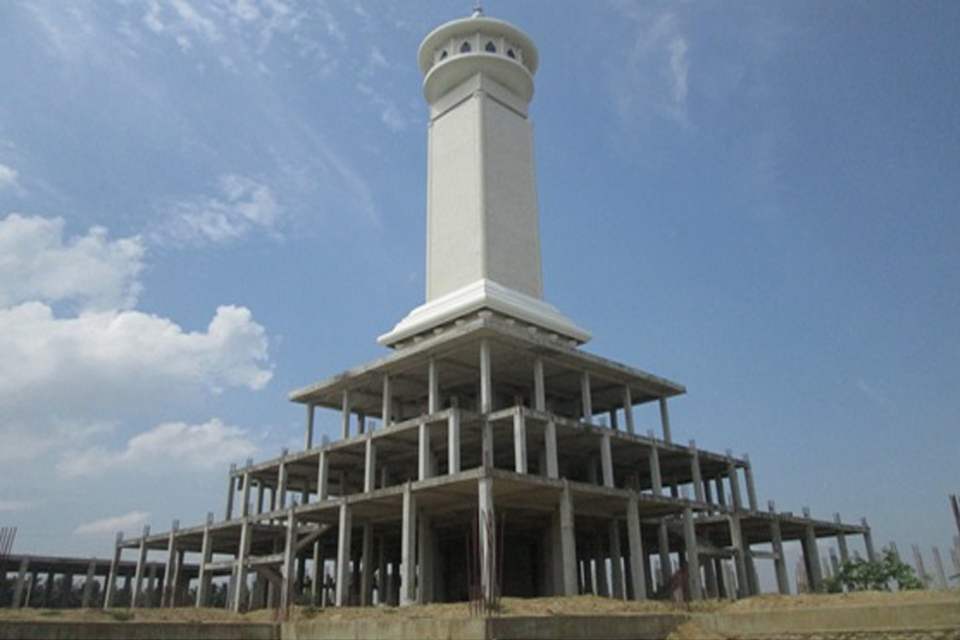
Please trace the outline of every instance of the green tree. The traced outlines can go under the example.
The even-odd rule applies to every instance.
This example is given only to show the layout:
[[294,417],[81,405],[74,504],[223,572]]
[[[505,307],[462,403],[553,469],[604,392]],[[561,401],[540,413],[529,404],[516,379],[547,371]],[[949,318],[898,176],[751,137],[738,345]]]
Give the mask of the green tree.
[[923,589],[923,584],[916,576],[912,567],[898,558],[892,550],[885,548],[879,559],[872,561],[855,558],[841,564],[835,576],[826,581],[827,591],[832,592],[839,592],[845,587],[850,591],[867,590],[891,590],[891,585],[895,584],[898,590]]

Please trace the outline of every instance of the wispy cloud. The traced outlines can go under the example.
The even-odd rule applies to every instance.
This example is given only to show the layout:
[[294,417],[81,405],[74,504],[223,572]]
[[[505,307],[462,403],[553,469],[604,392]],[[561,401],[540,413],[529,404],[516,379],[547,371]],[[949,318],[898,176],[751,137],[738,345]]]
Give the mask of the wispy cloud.
[[223,244],[241,239],[254,232],[280,237],[277,225],[281,210],[268,186],[248,178],[233,174],[226,174],[219,178],[216,196],[200,196],[174,203],[170,206],[167,219],[152,235],[152,240],[165,245],[182,245]]
[[29,500],[15,499],[0,499],[0,512],[6,512],[23,511],[32,509],[36,506],[35,502]]
[[78,535],[97,535],[122,531],[127,533],[136,531],[145,524],[149,516],[149,512],[137,511],[133,511],[122,515],[107,517],[79,525],[73,532]]
[[14,190],[19,190],[20,186],[18,182],[18,172],[12,168],[4,164],[0,163],[0,191],[7,189]]
[[122,450],[114,450],[99,446],[64,454],[56,468],[67,477],[85,477],[103,475],[114,471],[135,470],[139,473],[158,475],[188,471],[207,471],[221,467],[226,463],[243,459],[253,454],[257,449],[245,430],[224,423],[216,418],[202,424],[192,425],[181,422],[165,423],[131,438]]

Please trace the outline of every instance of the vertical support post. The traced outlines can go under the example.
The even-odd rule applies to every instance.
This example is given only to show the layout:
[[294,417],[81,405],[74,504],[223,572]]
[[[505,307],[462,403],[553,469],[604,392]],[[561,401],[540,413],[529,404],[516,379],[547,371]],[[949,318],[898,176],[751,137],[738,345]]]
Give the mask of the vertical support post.
[[478,516],[479,528],[481,589],[486,602],[493,602],[496,595],[497,576],[496,541],[496,521],[493,500],[493,482],[491,477],[481,477],[478,482]]
[[[281,460],[278,467],[278,482],[275,497],[277,503],[276,508],[279,509],[285,509],[286,505],[286,499],[288,476],[288,470],[285,460]],[[284,450],[284,458],[286,454]]]
[[212,576],[208,566],[212,559],[212,535],[210,530],[211,526],[210,518],[209,517],[204,530],[202,541],[197,593],[195,606],[199,608],[207,606]]
[[589,372],[585,371],[581,373],[581,391],[582,419],[584,423],[591,423],[593,420],[592,397],[590,376]]
[[812,592],[818,592],[822,590],[822,578],[820,561],[814,527],[812,522],[809,519],[805,527],[804,537],[801,543],[804,561],[809,581],[809,587]]
[[[845,534],[838,526],[837,541],[840,555],[840,559],[842,563],[848,562],[850,558],[847,544]],[[839,513],[834,513],[834,520],[837,525],[842,525],[841,517]]]
[[433,601],[434,597],[433,587],[434,583],[433,546],[433,539],[430,519],[421,513],[418,517],[418,548],[419,576],[417,594],[417,604],[427,604]]
[[672,442],[671,428],[667,402],[667,397],[659,397],[659,407],[660,411],[663,440],[667,442]]
[[744,474],[748,498],[748,504],[751,511],[757,511],[759,507],[757,497],[752,470],[752,465],[748,455],[744,454],[745,463]]
[[610,524],[609,540],[610,554],[612,587],[611,592],[613,597],[617,599],[622,600],[626,598],[626,586],[623,568],[623,562],[620,538],[620,524],[617,519],[613,519]]
[[250,469],[252,465],[252,460],[247,459],[246,469],[242,476],[242,480],[243,484],[241,494],[241,500],[240,509],[241,517],[245,518],[249,516],[250,508],[251,476]]
[[373,525],[367,522],[363,527],[362,554],[362,564],[361,583],[360,602],[361,606],[370,606],[372,602],[373,558]]
[[296,575],[296,555],[297,551],[296,522],[294,511],[291,507],[287,512],[283,562],[281,572],[280,605],[282,611],[287,612],[294,602],[294,590]]
[[691,452],[691,468],[692,480],[694,491],[696,502],[705,502],[705,496],[700,461],[699,452],[696,446],[695,440],[690,440],[689,445]]
[[393,424],[393,420],[391,380],[389,374],[383,374],[382,408],[381,415],[382,426],[385,428]]
[[613,488],[614,486],[614,474],[612,457],[611,438],[609,432],[605,431],[602,435],[600,441],[600,451],[602,474],[603,486]]
[[518,406],[515,410],[513,418],[513,428],[515,471],[518,473],[526,474],[528,470],[526,428],[525,417],[523,412],[523,408]]
[[645,556],[642,544],[641,528],[639,514],[638,499],[634,494],[628,498],[626,510],[630,564],[630,571],[634,600],[645,600],[647,596],[646,582],[647,584]]
[[234,599],[229,605],[234,612],[240,612],[243,604],[248,575],[247,572],[247,564],[251,539],[251,523],[249,519],[245,519],[242,525],[239,546],[237,553],[235,568],[235,586],[232,594]]
[[861,524],[863,528],[863,537],[868,560],[872,562],[877,560],[870,527],[865,517],[861,518]]
[[372,437],[372,432],[366,435],[365,452],[364,485],[364,492],[368,493],[375,490],[376,474],[376,445]]
[[559,467],[557,441],[556,423],[551,419],[546,422],[544,433],[547,478],[559,479]]
[[632,394],[629,386],[624,386],[623,393],[623,407],[626,429],[629,434],[634,435],[635,433],[635,428],[633,408]]
[[652,441],[649,453],[649,462],[653,495],[661,498],[663,489],[662,486],[662,480],[659,461],[659,456],[656,441]]
[[749,593],[749,577],[747,572],[746,559],[746,546],[743,539],[739,516],[734,513],[728,516],[732,545],[734,553],[734,560],[736,569],[737,585],[737,597],[742,598],[748,597]]
[[536,356],[534,362],[534,409],[542,412],[546,411],[546,395],[544,373],[544,365],[542,356]]
[[315,405],[309,403],[306,405],[307,413],[304,450],[312,449],[313,443],[315,412]]
[[722,475],[717,475],[715,478],[715,484],[717,496],[717,501],[721,507],[725,507],[727,504],[726,494],[723,482],[723,478]]
[[493,404],[492,399],[492,375],[491,352],[489,339],[483,338],[480,343],[480,414],[491,413]]
[[683,509],[683,530],[687,564],[687,577],[690,596],[692,600],[697,600],[702,599],[702,591],[701,587],[699,553],[694,524],[692,510],[689,506]]
[[326,449],[322,449],[319,455],[317,484],[318,486],[318,501],[323,501],[327,500],[329,492],[329,456]]
[[769,505],[772,516],[771,525],[772,550],[775,555],[774,561],[778,590],[781,595],[789,595],[790,591],[786,560],[784,552],[781,527],[779,517],[775,512],[774,506],[771,501]]
[[412,493],[410,484],[408,481],[404,488],[403,499],[402,528],[401,537],[401,568],[402,572],[400,590],[400,606],[406,606],[415,604],[416,561],[415,556],[416,526],[417,520],[415,499]]
[[667,524],[665,520],[661,519],[658,526],[658,548],[663,584],[664,588],[670,583],[670,579],[673,573],[670,555],[669,540]]
[[433,414],[441,411],[441,403],[439,387],[439,375],[438,366],[435,358],[430,358],[428,365],[428,413]]
[[351,572],[350,568],[352,529],[352,514],[345,499],[340,503],[337,564],[336,606],[344,606],[348,605]]
[[564,479],[564,485],[560,497],[559,505],[560,525],[560,542],[562,559],[563,595],[578,595],[578,584],[575,531],[574,524],[574,510],[572,498],[568,482]]
[[[96,573],[96,560],[91,560],[88,566],[83,589],[81,603],[81,607],[85,609],[90,608],[92,603],[93,589]],[[13,603],[14,609],[17,605],[16,598]]]
[[341,427],[341,437],[344,441],[350,437],[351,405],[350,390],[348,389],[344,389],[342,393]]
[[937,546],[933,546],[932,551],[937,574],[937,584],[940,589],[947,589],[948,585],[944,568],[940,552]]
[[431,476],[430,461],[430,437],[429,428],[425,420],[421,420],[418,426],[419,432],[418,461],[418,479],[422,481]]
[[237,467],[235,463],[231,463],[228,478],[228,490],[225,511],[225,520],[232,520],[234,496],[236,489],[236,481],[235,474]]
[[924,588],[929,588],[929,584],[921,551],[919,545],[913,544],[912,549],[917,576],[917,577]]
[[142,585],[147,554],[146,540],[149,535],[150,529],[149,525],[144,525],[140,542],[139,553],[135,573],[134,586],[130,604],[131,608],[137,608],[139,604],[141,595]]
[[461,415],[459,410],[455,406],[448,417],[448,471],[450,475],[460,473],[461,467],[460,424]]
[[176,543],[176,537],[179,527],[179,520],[173,520],[172,526],[169,534],[167,555],[164,573],[165,581],[165,588],[161,597],[161,607],[174,607],[175,585],[173,579],[174,568],[177,554]]
[[[24,593],[26,584],[27,574],[29,567],[29,562],[28,558],[23,558],[20,564],[12,604],[13,608],[22,608],[30,603],[24,601]],[[115,555],[119,553],[120,546],[120,542],[122,538],[122,532],[118,537]],[[111,572],[115,569],[115,563],[111,565]],[[110,600],[109,595],[106,600]],[[104,608],[109,608],[106,604]]]
[[[114,554],[112,558],[109,572],[104,591],[104,603],[103,608],[108,609],[113,607],[114,600],[116,592],[116,585],[119,573],[122,549],[123,532],[118,532],[116,536]],[[18,599],[15,595],[15,604]],[[18,581],[18,587],[21,582]],[[24,566],[20,567],[25,570]]]
[[734,509],[738,511],[742,510],[743,506],[740,490],[740,486],[736,464],[732,457],[731,453],[728,450],[727,455],[727,462],[729,482],[730,486],[733,505]]

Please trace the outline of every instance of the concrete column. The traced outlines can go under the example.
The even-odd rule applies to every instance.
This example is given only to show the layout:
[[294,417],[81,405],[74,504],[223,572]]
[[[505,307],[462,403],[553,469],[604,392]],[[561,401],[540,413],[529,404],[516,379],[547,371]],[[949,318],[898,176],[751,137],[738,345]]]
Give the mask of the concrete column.
[[929,588],[930,585],[928,581],[922,554],[918,545],[912,545],[912,550],[914,558],[914,565],[916,569],[917,577],[924,588]]
[[661,570],[663,578],[663,584],[665,588],[669,585],[670,579],[673,573],[672,565],[670,555],[668,530],[666,520],[660,519],[658,527],[658,547]]
[[775,555],[774,564],[779,594],[790,595],[790,590],[787,569],[783,546],[781,529],[779,517],[774,514],[771,525],[772,550]]
[[863,529],[863,537],[868,560],[872,562],[877,559],[870,528],[865,517],[860,519]]
[[327,450],[323,449],[319,454],[317,483],[318,487],[318,501],[321,502],[327,500],[329,492],[329,456]]
[[596,530],[594,538],[594,556],[595,576],[596,594],[602,597],[608,597],[610,593],[608,582],[608,576],[606,568],[606,557],[602,531]]
[[525,418],[522,407],[517,407],[516,412],[513,418],[514,454],[515,462],[515,472],[524,474],[528,473],[527,446]]
[[612,457],[611,440],[609,432],[604,432],[601,437],[600,442],[600,452],[603,486],[613,488],[614,486],[614,474]]
[[286,506],[286,498],[288,473],[285,461],[281,460],[278,469],[278,482],[275,497],[277,504],[275,508],[280,509],[284,509]]
[[941,589],[947,589],[948,587],[944,565],[938,547],[934,546],[933,545],[932,550],[934,562],[937,573],[937,586]]
[[344,606],[348,604],[350,590],[350,569],[352,526],[352,516],[350,508],[344,499],[340,506],[338,540],[337,565],[336,606]]
[[427,604],[433,602],[435,596],[434,589],[435,585],[434,544],[432,528],[430,519],[421,513],[418,517],[418,546],[419,576],[417,594],[417,600],[419,604]]
[[666,397],[659,397],[659,403],[663,440],[667,442],[672,442],[671,429],[670,421]]
[[453,474],[460,473],[461,469],[460,420],[460,409],[454,408],[448,417],[448,473]]
[[257,485],[256,512],[257,515],[263,513],[265,488],[262,480],[257,480],[256,483]]
[[733,506],[735,510],[743,510],[743,505],[740,490],[740,485],[736,465],[732,457],[728,452],[727,460],[728,462],[728,474]]
[[635,427],[633,409],[632,395],[629,386],[624,386],[623,393],[623,407],[626,430],[631,435],[635,434]]
[[164,574],[165,580],[165,588],[161,596],[160,607],[172,607],[174,598],[175,586],[172,579],[177,554],[176,543],[176,536],[179,526],[179,520],[174,520],[169,534],[168,543],[168,551],[166,561]]
[[737,585],[737,596],[741,599],[749,596],[749,580],[745,557],[746,551],[740,524],[739,516],[735,514],[729,514],[728,519],[736,569]]
[[368,523],[363,526],[362,557],[362,569],[361,580],[360,603],[363,607],[372,605],[372,588],[374,567],[373,550],[373,525]]
[[250,468],[252,464],[252,460],[247,460],[247,470],[244,471],[242,478],[242,483],[240,511],[241,517],[248,517],[250,513],[250,500],[251,478]]
[[578,585],[574,516],[574,510],[572,498],[568,483],[565,481],[560,497],[559,505],[560,523],[560,541],[562,561],[563,595],[578,595]]
[[391,380],[389,374],[384,374],[383,378],[382,405],[382,410],[381,414],[382,424],[384,428],[389,426],[393,423],[392,412],[392,399]]
[[626,598],[626,586],[623,568],[623,562],[620,539],[620,529],[619,520],[613,519],[610,525],[609,540],[612,586],[611,593],[614,598],[622,600]]
[[293,509],[287,510],[283,558],[281,571],[280,606],[282,611],[286,612],[294,603],[294,591],[296,576],[296,560],[297,550],[296,521]]
[[805,567],[809,581],[809,587],[812,592],[818,592],[822,590],[822,578],[819,555],[816,540],[814,527],[812,522],[808,522],[805,528],[804,537],[801,543]]
[[[96,574],[96,561],[92,559],[88,566],[84,582],[84,587],[82,592],[81,607],[85,609],[90,608],[92,604],[93,587]],[[14,600],[13,606],[16,607],[16,600]]]
[[719,593],[718,578],[714,561],[708,557],[702,564],[704,576],[706,598],[711,599],[715,599],[719,597]]
[[479,533],[480,553],[480,567],[481,589],[486,602],[492,602],[496,594],[497,576],[496,519],[493,500],[493,482],[491,477],[481,477],[478,482]]
[[556,425],[552,419],[546,423],[544,433],[544,440],[546,464],[546,473],[547,477],[556,479],[559,478],[559,467],[557,443]]
[[494,445],[493,428],[492,423],[484,419],[481,427],[482,431],[481,436],[481,454],[482,458],[481,463],[484,468],[492,468],[495,466],[494,453]]
[[695,440],[690,440],[689,445],[691,452],[691,466],[692,480],[696,502],[705,502],[704,489],[699,454]]
[[408,481],[404,489],[403,500],[401,543],[401,564],[400,607],[415,604],[416,600],[415,592],[416,572],[415,544],[416,540],[417,519],[415,499],[411,491],[410,483]]
[[544,374],[543,360],[541,356],[536,356],[534,362],[534,409],[538,411],[546,411],[546,396]]
[[341,427],[341,437],[344,441],[350,437],[351,405],[350,389],[344,389],[342,393]]
[[248,579],[247,570],[247,564],[251,541],[251,523],[249,519],[245,519],[241,528],[241,534],[234,573],[235,577],[235,587],[233,593],[233,601],[227,605],[235,612],[241,611],[244,600],[244,594]]
[[[119,568],[121,560],[123,533],[119,531],[116,536],[114,552],[111,562],[109,573],[104,586],[104,603],[103,608],[108,609],[113,607]],[[14,602],[14,606],[18,607],[19,598],[15,593]],[[26,569],[25,565],[21,565],[21,570],[25,572]],[[18,579],[18,589],[20,587],[22,580]]]
[[627,502],[627,512],[626,510],[629,549],[631,582],[633,586],[634,600],[643,600],[647,599],[645,556],[642,545],[641,527],[639,518],[638,497],[631,495]]
[[592,399],[590,375],[587,371],[581,372],[581,394],[582,416],[582,420],[587,423],[591,423],[593,419]]
[[366,438],[365,449],[364,486],[364,492],[367,493],[374,491],[376,487],[376,444],[369,433]]
[[149,535],[150,529],[149,525],[145,525],[143,528],[135,574],[134,585],[130,604],[131,608],[138,608],[140,601],[144,572],[147,555],[146,539]]
[[236,480],[235,476],[236,468],[236,464],[231,463],[228,478],[228,490],[225,511],[225,520],[232,520],[234,496],[236,489]]
[[701,587],[699,553],[694,524],[692,509],[689,507],[685,507],[683,513],[683,528],[687,566],[687,575],[689,592],[692,600],[697,600],[702,599],[702,591]]
[[[837,542],[840,555],[840,560],[843,564],[850,560],[849,551],[845,535],[843,531],[838,531],[837,538]],[[834,513],[834,521],[839,525],[843,524],[839,513]]]
[[490,343],[489,339],[483,338],[480,343],[480,412],[485,414],[491,412],[493,408],[492,369]]
[[[30,603],[24,601],[24,595],[26,584],[27,575],[29,567],[29,559],[23,558],[20,564],[15,586],[12,605],[13,608],[22,608]],[[120,539],[118,535],[118,543],[116,548],[118,553],[120,548],[119,543]],[[111,571],[116,567],[111,564]]]
[[715,484],[717,496],[717,500],[718,504],[724,507],[727,505],[726,494],[723,482],[722,474],[715,477]]
[[759,510],[757,497],[752,470],[752,465],[746,453],[744,456],[746,463],[744,470],[745,481],[748,497],[748,502],[750,510],[755,511]]
[[431,456],[429,427],[425,421],[421,421],[418,426],[419,430],[418,463],[418,479],[421,481],[431,477],[430,454]]
[[315,415],[315,405],[309,403],[306,405],[307,413],[304,450],[308,450],[312,448],[313,444],[314,423]]
[[430,358],[428,365],[428,413],[433,414],[441,411],[441,401],[439,387],[439,376],[438,365],[435,358]]
[[197,593],[195,607],[207,607],[212,576],[208,566],[212,559],[212,537],[210,529],[210,523],[209,518],[203,534],[201,549],[201,555],[199,569]]
[[760,593],[759,579],[754,558],[749,548],[748,547],[745,559],[747,569],[749,592],[751,596],[759,595]]
[[649,463],[651,475],[652,491],[654,496],[661,497],[663,489],[662,486],[662,480],[659,461],[658,449],[655,441],[654,441],[649,451]]

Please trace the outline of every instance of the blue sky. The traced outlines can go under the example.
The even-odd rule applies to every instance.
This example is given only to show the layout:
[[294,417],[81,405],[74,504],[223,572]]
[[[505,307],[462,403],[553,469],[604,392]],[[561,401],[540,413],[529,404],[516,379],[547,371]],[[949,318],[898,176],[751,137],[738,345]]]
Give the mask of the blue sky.
[[[121,1],[0,3],[0,524],[19,526],[16,551],[108,555],[114,529],[202,522],[208,509],[222,513],[228,464],[302,446],[304,410],[286,402],[286,392],[379,356],[375,338],[423,301],[426,117],[415,56],[420,40],[439,23],[468,14],[472,2]],[[489,2],[485,10],[526,30],[542,56],[533,105],[546,299],[596,336],[586,349],[686,384],[689,393],[672,406],[675,437],[714,450],[751,454],[760,495],[784,510],[870,520],[879,543],[917,544],[947,549],[955,532],[946,497],[960,489],[960,9],[956,2]],[[337,417],[320,415],[321,429],[333,436]]]

